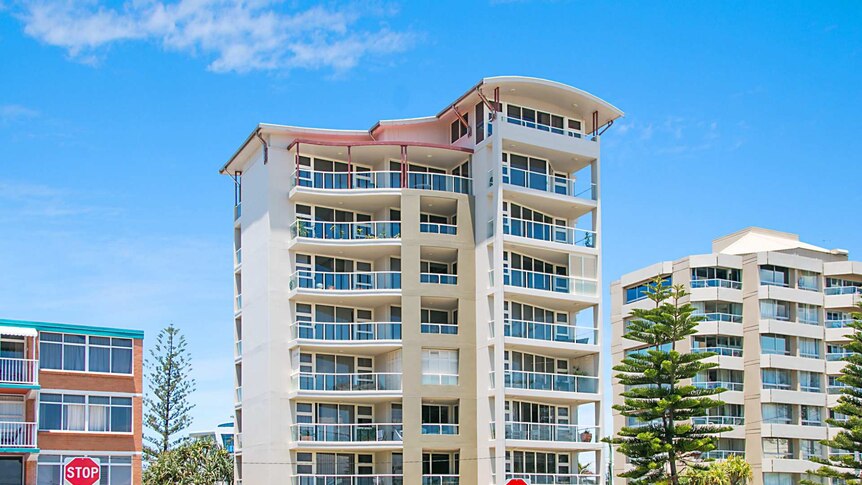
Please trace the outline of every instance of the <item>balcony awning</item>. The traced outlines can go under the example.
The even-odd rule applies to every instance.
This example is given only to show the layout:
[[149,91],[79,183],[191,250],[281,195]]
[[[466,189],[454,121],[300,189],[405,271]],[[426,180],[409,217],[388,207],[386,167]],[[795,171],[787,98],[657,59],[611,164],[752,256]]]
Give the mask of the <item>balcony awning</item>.
[[0,335],[22,336],[27,337],[35,337],[39,334],[35,328],[19,327],[4,326],[0,326]]

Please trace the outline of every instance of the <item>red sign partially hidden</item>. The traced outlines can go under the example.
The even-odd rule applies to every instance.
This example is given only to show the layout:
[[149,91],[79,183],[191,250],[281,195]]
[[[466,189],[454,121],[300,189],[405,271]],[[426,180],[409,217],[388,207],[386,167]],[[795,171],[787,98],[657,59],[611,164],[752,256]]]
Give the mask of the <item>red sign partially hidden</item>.
[[530,484],[526,481],[522,479],[516,478],[512,479],[511,479],[506,482],[506,485],[528,485]]
[[100,460],[88,457],[66,458],[63,469],[64,485],[98,485],[100,482]]

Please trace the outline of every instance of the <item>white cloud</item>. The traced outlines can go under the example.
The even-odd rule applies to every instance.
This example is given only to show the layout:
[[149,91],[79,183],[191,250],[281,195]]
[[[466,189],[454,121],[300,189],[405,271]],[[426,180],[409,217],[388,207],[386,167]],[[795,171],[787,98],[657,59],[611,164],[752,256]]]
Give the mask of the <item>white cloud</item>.
[[362,12],[352,7],[331,8],[320,6],[289,12],[283,3],[275,0],[178,0],[173,2],[150,0],[132,0],[118,8],[106,7],[96,0],[36,1],[23,4],[17,15],[22,21],[27,34],[47,44],[64,48],[72,59],[87,63],[99,62],[109,46],[120,42],[139,41],[156,42],[168,50],[211,58],[209,69],[218,72],[244,72],[258,70],[282,70],[296,68],[346,70],[354,67],[365,58],[401,52],[411,47],[417,38],[412,32],[396,32],[383,25],[372,25],[375,18],[393,15],[393,9],[365,8]]
[[17,104],[8,104],[4,105],[0,105],[0,124],[8,124],[14,122],[30,119],[38,117],[40,113],[36,110]]

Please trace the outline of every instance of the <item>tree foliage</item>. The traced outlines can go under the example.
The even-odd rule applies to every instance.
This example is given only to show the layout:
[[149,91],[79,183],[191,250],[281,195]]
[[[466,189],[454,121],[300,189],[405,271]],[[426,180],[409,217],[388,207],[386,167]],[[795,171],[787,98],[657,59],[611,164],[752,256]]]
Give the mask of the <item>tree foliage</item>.
[[753,473],[750,465],[741,457],[733,455],[724,460],[720,461],[710,462],[708,468],[687,468],[683,473],[681,477],[680,483],[684,485],[747,485],[753,477]]
[[648,286],[647,296],[655,305],[650,309],[634,309],[624,337],[645,344],[645,349],[627,356],[614,369],[621,384],[628,386],[622,394],[624,403],[613,407],[625,416],[638,419],[640,426],[625,426],[609,442],[618,446],[618,450],[629,458],[632,467],[619,475],[633,485],[667,483],[678,485],[683,470],[688,467],[705,469],[707,465],[702,462],[701,455],[716,448],[717,434],[732,429],[728,427],[690,424],[691,418],[705,416],[709,410],[725,404],[712,397],[725,389],[705,389],[681,382],[718,365],[704,362],[712,353],[682,353],[676,349],[677,343],[696,333],[696,327],[703,318],[694,315],[695,309],[692,305],[681,301],[687,294],[682,286],[669,287],[658,277]]
[[225,449],[221,448],[211,439],[189,441],[174,449],[160,453],[148,466],[143,473],[143,485],[213,485],[219,483],[233,483],[233,468],[232,457]]
[[148,394],[144,399],[146,410],[143,423],[153,432],[145,435],[145,441],[149,444],[143,448],[148,460],[167,451],[182,442],[182,438],[172,438],[191,424],[190,412],[194,407],[189,401],[189,397],[196,387],[195,380],[190,377],[192,366],[185,338],[178,329],[171,324],[160,332],[147,360],[146,366],[148,373]]
[[[846,363],[838,379],[844,386],[837,405],[833,410],[846,416],[846,420],[827,419],[826,422],[832,427],[841,429],[833,438],[820,442],[832,450],[827,458],[811,456],[810,460],[823,465],[819,469],[809,472],[818,476],[844,480],[846,485],[862,485],[862,424],[862,301],[859,304],[860,312],[852,313],[853,321],[846,325],[853,330],[849,337],[850,341],[844,348],[852,353],[845,358]],[[802,480],[805,485],[821,483],[807,480]]]

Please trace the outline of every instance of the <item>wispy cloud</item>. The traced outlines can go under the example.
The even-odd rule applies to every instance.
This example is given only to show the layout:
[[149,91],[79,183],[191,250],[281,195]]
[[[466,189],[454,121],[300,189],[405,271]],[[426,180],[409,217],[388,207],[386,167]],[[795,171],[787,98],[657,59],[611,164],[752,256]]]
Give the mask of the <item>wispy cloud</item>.
[[7,104],[3,105],[0,105],[0,124],[5,125],[20,121],[23,121],[38,117],[41,114],[37,110],[18,104]]
[[626,121],[614,126],[615,136],[609,137],[607,143],[624,152],[645,153],[668,156],[678,156],[714,150],[731,151],[740,148],[745,142],[744,132],[749,126],[742,120],[735,129],[722,131],[718,121],[691,119],[679,116],[668,116],[663,119],[656,120]]
[[216,72],[245,72],[259,70],[321,69],[326,68],[341,72],[351,69],[367,58],[401,52],[412,47],[418,38],[414,32],[391,30],[382,20],[398,13],[394,8],[313,6],[304,10],[289,11],[286,3],[275,0],[181,0],[173,2],[150,0],[134,0],[116,8],[105,6],[97,0],[38,0],[21,4],[16,15],[24,24],[24,32],[47,44],[63,48],[76,61],[93,64],[102,60],[110,46],[123,42],[156,42],[168,50],[210,58],[209,69]]
[[102,218],[119,215],[119,208],[90,203],[91,194],[79,193],[45,185],[0,180],[0,202],[7,210],[0,212],[0,223],[8,224],[16,222],[37,220],[44,222],[52,220],[64,221],[71,216],[95,215]]

